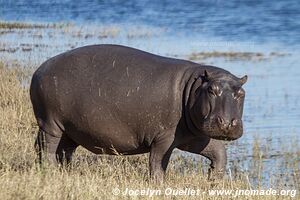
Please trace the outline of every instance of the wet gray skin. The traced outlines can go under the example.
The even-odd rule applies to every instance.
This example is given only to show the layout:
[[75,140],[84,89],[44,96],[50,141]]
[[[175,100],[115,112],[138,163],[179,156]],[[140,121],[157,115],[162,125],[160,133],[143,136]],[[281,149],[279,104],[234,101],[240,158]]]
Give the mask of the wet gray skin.
[[40,162],[47,161],[57,164],[62,164],[65,160],[69,163],[76,148],[80,145],[97,154],[124,155],[130,155],[150,152],[149,165],[151,178],[158,181],[162,181],[172,152],[174,148],[202,155],[211,160],[210,178],[222,177],[226,164],[226,153],[224,145],[221,140],[231,140],[238,139],[243,134],[242,115],[245,92],[242,88],[248,77],[239,78],[220,68],[203,65],[187,61],[163,57],[127,47],[115,45],[93,45],[72,50],[54,57],[43,63],[33,75],[30,90],[30,94],[35,116],[39,126],[39,130],[35,145]]

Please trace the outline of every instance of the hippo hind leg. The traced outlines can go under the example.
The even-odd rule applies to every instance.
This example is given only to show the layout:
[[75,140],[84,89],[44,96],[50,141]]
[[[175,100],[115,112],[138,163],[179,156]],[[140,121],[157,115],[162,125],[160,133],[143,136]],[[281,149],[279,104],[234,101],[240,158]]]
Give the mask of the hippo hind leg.
[[64,133],[61,138],[56,151],[56,156],[60,164],[64,164],[62,163],[66,162],[66,164],[70,164],[72,159],[72,156],[78,146],[78,144],[73,141],[66,133]]
[[64,163],[69,164],[71,161],[72,155],[75,151],[78,145],[72,139],[68,137],[66,133],[64,133],[59,137],[54,136],[50,134],[49,134],[42,129],[40,127],[35,143],[35,147],[38,157],[39,163],[41,164],[45,162],[47,162],[50,164],[61,165],[66,164]]

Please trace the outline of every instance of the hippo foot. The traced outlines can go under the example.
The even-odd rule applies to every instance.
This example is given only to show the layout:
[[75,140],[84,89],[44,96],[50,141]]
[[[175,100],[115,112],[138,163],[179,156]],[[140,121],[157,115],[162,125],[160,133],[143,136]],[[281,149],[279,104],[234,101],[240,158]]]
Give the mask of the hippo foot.
[[211,181],[219,180],[223,179],[223,178],[225,174],[223,169],[219,170],[214,169],[210,168],[208,172],[208,180]]

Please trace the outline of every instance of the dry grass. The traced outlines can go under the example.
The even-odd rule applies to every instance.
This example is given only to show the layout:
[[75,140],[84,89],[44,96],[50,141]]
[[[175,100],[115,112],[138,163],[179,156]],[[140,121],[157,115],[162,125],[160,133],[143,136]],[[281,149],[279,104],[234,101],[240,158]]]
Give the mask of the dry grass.
[[[125,188],[136,189],[164,189],[170,187],[174,189],[178,188],[185,189],[183,188],[199,189],[206,192],[210,189],[248,189],[253,186],[249,184],[247,175],[241,173],[238,179],[234,180],[230,177],[221,181],[209,182],[206,179],[206,175],[203,175],[201,165],[197,164],[189,158],[178,156],[172,159],[170,164],[166,182],[160,186],[150,182],[149,181],[147,161],[147,155],[125,157],[95,156],[80,147],[76,154],[75,160],[70,170],[55,168],[48,166],[41,168],[35,162],[36,156],[34,152],[33,146],[35,135],[37,129],[34,117],[32,111],[28,93],[28,88],[23,86],[19,81],[24,82],[28,77],[28,73],[18,68],[7,68],[0,63],[0,172],[0,199],[88,199],[120,199],[143,198],[142,196],[133,197],[120,195],[116,196],[112,195],[113,188],[118,188],[124,192]],[[206,193],[199,196],[181,196],[180,199],[233,199],[233,196],[210,196]],[[285,196],[256,196],[252,199],[285,199]],[[153,196],[153,199],[175,199],[180,196]],[[292,160],[295,166],[299,174],[299,165],[298,161]],[[241,196],[237,199],[249,199],[249,196]],[[296,179],[294,187],[299,186]],[[284,184],[284,180],[280,181]],[[261,159],[258,152],[259,159]]]

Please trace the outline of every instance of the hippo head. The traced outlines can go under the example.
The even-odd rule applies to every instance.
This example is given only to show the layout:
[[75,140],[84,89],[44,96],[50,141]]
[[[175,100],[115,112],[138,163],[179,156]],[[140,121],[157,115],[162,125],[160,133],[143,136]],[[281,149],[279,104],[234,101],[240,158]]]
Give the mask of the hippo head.
[[243,132],[242,116],[245,92],[242,86],[247,80],[247,76],[240,78],[238,78],[231,74],[209,74],[206,70],[203,76],[199,77],[201,83],[193,90],[194,99],[193,103],[190,107],[190,116],[192,123],[202,133],[214,139],[233,140],[237,139],[242,136]]

